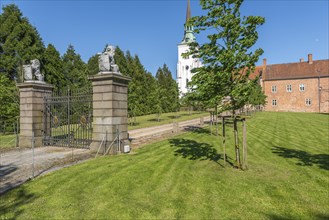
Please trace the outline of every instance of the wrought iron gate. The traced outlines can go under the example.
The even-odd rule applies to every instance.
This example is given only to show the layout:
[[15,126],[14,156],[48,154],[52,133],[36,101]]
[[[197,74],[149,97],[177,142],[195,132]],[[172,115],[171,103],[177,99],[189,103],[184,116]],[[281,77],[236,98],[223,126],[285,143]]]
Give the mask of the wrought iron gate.
[[43,142],[44,146],[58,146],[65,147],[88,148],[92,141],[92,91],[90,88],[82,91],[68,90],[64,96],[57,95],[44,98],[44,112],[43,116],[44,128]]

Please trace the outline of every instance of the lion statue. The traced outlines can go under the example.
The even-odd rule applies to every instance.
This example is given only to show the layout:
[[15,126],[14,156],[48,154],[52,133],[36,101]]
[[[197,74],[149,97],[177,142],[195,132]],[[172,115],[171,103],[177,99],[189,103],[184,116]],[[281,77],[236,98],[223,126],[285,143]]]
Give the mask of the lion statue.
[[30,64],[24,65],[23,66],[24,77],[24,81],[34,81],[35,77],[37,80],[35,81],[43,82],[44,82],[44,77],[41,73],[40,70],[40,61],[37,59],[35,59],[30,61]]

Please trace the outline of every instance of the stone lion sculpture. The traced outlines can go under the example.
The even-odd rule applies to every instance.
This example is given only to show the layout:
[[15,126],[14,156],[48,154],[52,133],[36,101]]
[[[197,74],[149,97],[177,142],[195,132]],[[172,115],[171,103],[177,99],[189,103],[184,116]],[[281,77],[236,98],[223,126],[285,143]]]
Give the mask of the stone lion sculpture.
[[99,64],[99,71],[102,72],[115,72],[119,73],[119,69],[117,65],[116,66],[114,58],[115,52],[115,47],[111,45],[108,45],[106,48],[105,52],[99,54],[99,60],[98,58]]
[[41,74],[40,69],[40,61],[37,59],[35,59],[30,61],[30,64],[26,65],[23,65],[24,79],[26,81],[35,81],[34,78],[34,77],[40,82],[44,82],[44,76]]

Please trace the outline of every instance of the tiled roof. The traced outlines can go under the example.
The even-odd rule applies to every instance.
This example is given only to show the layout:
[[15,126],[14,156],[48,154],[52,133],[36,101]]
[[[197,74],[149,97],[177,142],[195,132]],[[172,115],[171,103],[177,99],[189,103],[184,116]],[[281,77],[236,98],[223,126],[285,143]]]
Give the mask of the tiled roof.
[[329,78],[329,61],[328,59],[326,60],[316,60],[311,64],[310,65],[307,61],[305,62],[292,63],[282,64],[267,65],[266,67],[265,74],[263,74],[263,80],[269,80],[290,79],[305,78],[309,78],[328,76]]

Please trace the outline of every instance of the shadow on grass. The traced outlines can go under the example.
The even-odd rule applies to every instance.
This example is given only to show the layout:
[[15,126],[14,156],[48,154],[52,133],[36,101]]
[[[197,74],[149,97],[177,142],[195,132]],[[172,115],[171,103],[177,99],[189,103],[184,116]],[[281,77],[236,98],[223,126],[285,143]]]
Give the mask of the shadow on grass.
[[162,118],[158,119],[152,118],[154,119],[149,119],[146,121],[155,122],[160,122],[164,120],[165,119],[160,119]]
[[34,194],[26,192],[25,188],[22,185],[18,190],[14,191],[10,191],[15,195],[11,197],[10,201],[5,202],[3,199],[1,203],[0,204],[0,214],[1,218],[6,219],[15,219],[19,217],[23,212],[24,210],[22,206],[31,202],[37,198]]
[[210,131],[208,129],[197,127],[199,126],[184,126],[183,129],[184,127],[184,131],[186,131],[199,134],[210,134]]
[[140,124],[140,122],[129,122],[128,125],[134,127],[135,126],[139,126]]
[[[289,217],[281,215],[273,214],[264,214],[266,215],[268,219],[273,220],[287,220],[294,219],[294,217],[293,216],[289,216]],[[325,214],[313,214],[313,219],[322,220],[328,220],[329,218],[329,216]]]
[[297,165],[304,166],[311,166],[316,165],[320,168],[322,169],[329,170],[329,155],[327,154],[311,154],[305,151],[299,150],[289,149],[278,146],[274,146],[272,149],[272,152],[282,157],[287,158],[294,158],[298,159]]
[[178,116],[173,115],[175,116],[168,116],[168,118],[172,119],[176,119],[181,117],[181,115],[176,115]]
[[172,148],[173,146],[176,150],[175,151],[175,156],[181,156],[188,159],[193,160],[208,160],[213,161],[222,166],[219,162],[220,158],[221,160],[221,155],[217,153],[217,150],[215,149],[210,145],[206,143],[200,143],[193,140],[178,138],[180,139],[170,139],[169,141],[171,145]]

